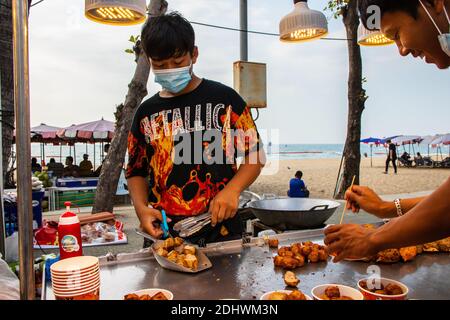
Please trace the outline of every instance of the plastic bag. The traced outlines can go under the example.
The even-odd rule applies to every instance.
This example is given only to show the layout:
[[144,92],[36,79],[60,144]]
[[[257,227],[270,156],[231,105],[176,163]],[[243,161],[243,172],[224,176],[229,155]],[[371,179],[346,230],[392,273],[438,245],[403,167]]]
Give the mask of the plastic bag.
[[5,258],[6,262],[10,263],[19,261],[18,236],[18,232],[14,232],[13,234],[5,239],[5,248],[6,254]]
[[6,262],[0,258],[0,300],[20,300],[20,287],[19,280],[16,276],[10,269]]

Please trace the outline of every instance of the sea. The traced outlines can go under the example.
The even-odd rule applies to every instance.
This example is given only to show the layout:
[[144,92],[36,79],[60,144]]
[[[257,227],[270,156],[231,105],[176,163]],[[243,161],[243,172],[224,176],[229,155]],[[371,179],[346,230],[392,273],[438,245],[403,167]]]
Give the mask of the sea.
[[[266,143],[265,148],[267,155],[269,159],[287,160],[304,159],[314,159],[341,158],[344,146],[343,144],[274,144]],[[76,156],[75,163],[82,161],[84,153],[89,154],[89,159],[96,167],[100,165],[105,154],[101,154],[102,146],[99,142],[95,146],[95,160],[94,157],[94,145],[78,143],[75,147],[61,146],[45,145],[44,150],[45,162],[47,163],[53,157],[58,163],[61,157],[63,164],[66,156]],[[450,152],[450,147],[445,146],[440,149],[432,148],[428,149],[426,145],[411,145],[399,146],[398,151],[399,155],[406,151],[412,156],[419,152],[424,156],[430,155],[433,156],[443,155],[445,158]],[[31,147],[32,157],[36,157],[41,163],[42,155],[42,144],[33,143]],[[382,146],[374,146],[372,148],[372,157],[385,157],[388,151]],[[367,158],[371,156],[371,149],[369,145],[361,144],[361,153],[363,157],[367,154]]]

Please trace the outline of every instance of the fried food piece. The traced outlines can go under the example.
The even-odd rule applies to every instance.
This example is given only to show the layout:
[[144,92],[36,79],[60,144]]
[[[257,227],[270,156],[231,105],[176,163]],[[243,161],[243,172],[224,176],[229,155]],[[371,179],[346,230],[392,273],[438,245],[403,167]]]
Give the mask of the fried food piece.
[[193,270],[197,270],[198,266],[198,260],[196,256],[191,254],[187,254],[185,257],[185,258],[184,262],[187,267]]
[[297,287],[300,281],[292,271],[287,271],[284,275],[284,281],[287,286],[293,287]]
[[319,244],[313,243],[312,247],[313,251],[317,251],[320,250],[321,246]]
[[288,296],[288,294],[281,292],[273,292],[268,296],[268,300],[287,300]]
[[190,245],[185,245],[183,249],[183,253],[187,255],[189,254],[194,255],[196,254],[196,249],[195,247]]
[[375,291],[371,291],[374,293],[383,295],[387,295],[386,291],[384,290],[373,290]]
[[164,246],[163,246],[167,251],[171,251],[174,247],[175,246],[175,242],[173,238],[166,238],[168,239],[164,240]]
[[302,254],[302,245],[299,243],[294,243],[291,247],[291,251],[293,252],[294,256],[297,255]]
[[144,300],[142,301],[147,300],[152,300],[152,297],[150,295],[146,294],[139,296],[139,300]]
[[312,246],[308,245],[304,245],[302,248],[302,252],[303,256],[308,257],[309,255],[312,251]]
[[331,299],[336,298],[340,298],[340,291],[338,287],[336,286],[330,286],[326,288],[324,293],[325,293],[326,296]]
[[282,256],[286,256],[288,252],[291,253],[291,248],[289,247],[282,247],[278,249],[278,255],[284,257]]
[[287,300],[307,300],[306,296],[300,291],[298,290],[294,290],[287,296]]
[[426,252],[439,252],[439,246],[437,242],[432,242],[423,245],[423,251]]
[[325,294],[323,294],[319,296],[320,299],[325,300],[332,300]]
[[163,248],[160,248],[155,252],[159,255],[163,257],[167,257],[168,253],[168,251],[167,250]]
[[304,242],[302,243],[304,247],[305,246],[312,246],[313,244],[313,242],[309,241]]
[[399,295],[403,294],[403,291],[401,287],[395,284],[391,283],[387,285],[386,285],[384,289],[387,295]]
[[176,251],[173,250],[169,252],[167,256],[167,259],[171,261],[176,263],[179,255],[180,254]]
[[179,237],[175,237],[174,240],[174,246],[176,247],[181,246],[184,242],[184,240],[183,239]]
[[437,242],[438,246],[440,252],[450,252],[450,237],[443,239]]
[[305,262],[305,258],[302,255],[298,254],[300,255],[295,255],[294,258],[295,259],[297,260],[297,266],[300,267],[304,266]]
[[418,245],[416,246],[417,250],[417,254],[422,254],[423,252],[423,245]]
[[319,261],[326,261],[328,260],[328,256],[325,250],[321,249],[323,250],[319,250],[318,252],[319,256]]
[[399,262],[401,258],[400,253],[398,249],[388,249],[378,253],[376,262],[387,263],[392,263]]
[[316,263],[319,262],[319,251],[317,250],[313,250],[308,256],[308,260],[312,263]]
[[412,247],[407,247],[399,249],[399,252],[404,262],[410,261],[414,259],[417,255],[417,247],[415,246],[410,246]]
[[269,239],[268,242],[269,247],[272,248],[278,248],[279,244],[279,240],[277,239]]
[[161,292],[159,292],[150,298],[152,299],[150,300],[168,300],[166,296]]
[[139,296],[135,294],[128,294],[124,296],[124,300],[139,300]]
[[292,257],[283,257],[282,263],[282,267],[285,269],[291,270],[296,268],[299,264],[298,260]]
[[277,267],[282,267],[283,265],[283,257],[282,257],[278,255],[273,258],[274,261],[274,265]]

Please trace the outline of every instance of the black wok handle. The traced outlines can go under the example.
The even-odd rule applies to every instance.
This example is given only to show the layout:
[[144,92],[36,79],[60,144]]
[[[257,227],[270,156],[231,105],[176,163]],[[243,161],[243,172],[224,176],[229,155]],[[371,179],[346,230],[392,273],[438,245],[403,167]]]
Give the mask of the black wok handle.
[[318,205],[313,207],[308,211],[316,211],[316,209],[321,208],[323,208],[323,210],[327,210],[329,206],[325,204],[323,205]]

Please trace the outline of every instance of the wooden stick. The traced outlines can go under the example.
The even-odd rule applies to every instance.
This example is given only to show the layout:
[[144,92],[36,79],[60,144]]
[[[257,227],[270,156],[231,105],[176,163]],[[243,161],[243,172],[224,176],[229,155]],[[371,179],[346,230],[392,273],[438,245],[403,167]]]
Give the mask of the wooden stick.
[[[340,224],[342,224],[344,217],[346,209],[348,204],[348,200],[347,200],[344,206],[341,217],[339,225]],[[356,176],[357,175],[354,175],[352,181],[350,188],[350,190],[352,190],[352,186],[353,187]]]

